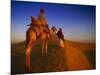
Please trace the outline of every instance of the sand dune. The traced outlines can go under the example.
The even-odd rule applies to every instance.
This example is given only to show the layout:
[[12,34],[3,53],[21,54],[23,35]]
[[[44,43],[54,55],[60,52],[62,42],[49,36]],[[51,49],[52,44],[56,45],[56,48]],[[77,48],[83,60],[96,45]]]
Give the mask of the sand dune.
[[88,43],[76,42],[71,41],[67,40],[66,39],[65,45],[70,44],[68,45],[72,46],[81,51],[82,51],[95,50],[96,46],[96,44],[94,43]]
[[[58,38],[54,36],[55,37],[51,37],[48,41],[48,57],[45,58],[41,56],[41,44],[40,40],[36,41],[34,48],[32,50],[31,57],[31,61],[33,69],[33,71],[32,73],[49,72],[52,72],[67,71],[79,70],[94,69],[95,67],[95,44],[92,44],[78,43],[66,40],[65,42],[64,40],[65,45],[64,49],[61,49],[58,45]],[[26,69],[25,68],[25,51],[26,47],[25,42],[20,42],[22,43],[12,44],[11,47],[11,70],[12,74],[20,74],[27,73]],[[93,55],[91,54],[92,52],[93,54]]]
[[65,66],[67,66],[68,70],[79,70],[92,69],[93,68],[90,63],[89,61],[83,53],[79,50],[77,49],[80,49],[76,46],[75,48],[75,44],[73,47],[73,44],[68,43],[70,42],[65,42],[64,54],[65,58]]

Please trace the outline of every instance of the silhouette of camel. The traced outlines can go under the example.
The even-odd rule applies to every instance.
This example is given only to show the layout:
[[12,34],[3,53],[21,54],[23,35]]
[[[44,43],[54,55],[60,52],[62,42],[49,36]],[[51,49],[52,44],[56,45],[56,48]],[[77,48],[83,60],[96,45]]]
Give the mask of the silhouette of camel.
[[[49,28],[47,28],[47,23],[44,17],[44,11],[42,8],[40,11],[39,18],[36,20],[32,15],[31,19],[32,23],[31,22],[30,26],[26,32],[26,42],[27,46],[26,51],[26,59],[25,57],[26,62],[25,65],[26,63],[26,67],[29,73],[30,72],[32,71],[32,68],[30,60],[30,55],[32,47],[34,47],[34,44],[37,39],[41,39],[42,41],[42,54],[43,56],[47,56],[47,39],[50,37]],[[37,37],[38,36],[40,37]]]

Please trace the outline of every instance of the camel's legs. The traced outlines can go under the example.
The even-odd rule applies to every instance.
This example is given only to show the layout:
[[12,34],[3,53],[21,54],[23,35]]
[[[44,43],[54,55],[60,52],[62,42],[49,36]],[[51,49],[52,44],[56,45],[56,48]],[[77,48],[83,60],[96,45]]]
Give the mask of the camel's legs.
[[47,48],[48,44],[47,40],[45,40],[45,54],[47,57]]
[[30,72],[32,68],[31,68],[30,55],[32,47],[34,43],[34,42],[30,40],[28,44],[28,46],[26,50],[26,67],[27,67]]
[[44,40],[42,40],[42,56],[44,56],[44,44],[45,44]]

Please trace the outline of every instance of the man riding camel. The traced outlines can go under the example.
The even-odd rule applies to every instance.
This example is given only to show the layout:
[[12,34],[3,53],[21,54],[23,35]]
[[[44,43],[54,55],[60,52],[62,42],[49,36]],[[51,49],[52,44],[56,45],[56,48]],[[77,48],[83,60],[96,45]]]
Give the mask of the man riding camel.
[[64,35],[62,29],[63,28],[59,28],[59,29],[56,35],[58,36],[59,40],[59,46],[62,48],[64,48]]
[[45,12],[43,8],[39,10],[41,11],[40,12],[38,16],[38,19],[37,19],[39,27],[42,27],[43,29],[43,31],[48,32],[49,30],[48,23],[46,19],[45,18],[44,12],[45,14]]
[[40,8],[40,12],[36,21],[35,17],[31,16],[31,24],[28,25],[32,27],[30,28],[32,28],[36,31],[37,35],[37,36],[41,33],[45,32],[49,33],[51,31],[49,29],[47,20],[45,18],[44,13],[44,9],[42,8],[41,10]]
[[49,37],[50,39],[50,32],[47,21],[46,20],[44,16],[44,9],[40,9],[40,13],[39,14],[38,19],[34,19],[36,18],[33,16],[31,16],[31,24],[28,25],[31,26],[27,29],[26,34],[26,44],[27,46],[25,54],[26,52],[26,59],[25,57],[26,62],[25,62],[27,70],[30,72],[32,71],[31,56],[30,58],[32,48],[34,47],[34,44],[37,39],[41,39],[42,43],[42,51],[41,49],[42,56],[47,56],[48,52],[47,50],[48,48],[48,41],[47,43],[48,39]]

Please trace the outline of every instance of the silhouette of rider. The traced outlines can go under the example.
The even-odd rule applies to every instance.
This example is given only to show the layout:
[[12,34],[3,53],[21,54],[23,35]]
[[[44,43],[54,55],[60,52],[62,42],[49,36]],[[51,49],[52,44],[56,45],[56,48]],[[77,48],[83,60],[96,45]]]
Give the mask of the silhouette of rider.
[[38,16],[38,20],[37,18],[38,22],[38,25],[44,29],[42,30],[48,32],[49,30],[48,23],[46,19],[45,18],[44,12],[45,14],[45,12],[43,8],[42,9],[41,7],[40,12]]
[[59,29],[56,35],[59,37],[57,38],[61,38],[64,42],[64,37],[63,33],[62,28],[59,28]]

